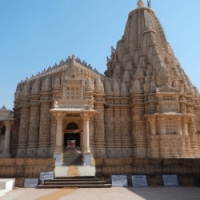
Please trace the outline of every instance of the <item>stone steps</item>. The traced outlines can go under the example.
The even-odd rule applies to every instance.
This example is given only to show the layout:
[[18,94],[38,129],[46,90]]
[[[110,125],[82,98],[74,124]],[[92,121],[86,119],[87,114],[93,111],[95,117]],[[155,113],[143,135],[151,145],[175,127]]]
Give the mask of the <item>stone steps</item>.
[[82,153],[76,149],[75,149],[71,148],[73,149],[68,149],[63,152],[63,164],[64,166],[77,165],[82,165],[83,160],[82,159]]
[[38,186],[39,189],[50,188],[63,188],[68,187],[75,188],[73,187],[80,188],[110,188],[111,186],[111,184],[108,184],[102,179],[94,177],[86,177],[82,176],[84,177],[64,177],[56,178],[53,180],[44,181],[43,183]]
[[72,165],[81,165],[82,163],[82,154],[80,155],[69,154],[67,155],[63,155],[63,165],[67,166]]

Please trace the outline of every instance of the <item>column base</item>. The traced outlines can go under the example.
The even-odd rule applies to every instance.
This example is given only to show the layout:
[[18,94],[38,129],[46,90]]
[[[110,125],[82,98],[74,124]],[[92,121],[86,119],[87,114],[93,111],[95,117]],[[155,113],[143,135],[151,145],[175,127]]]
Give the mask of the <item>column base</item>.
[[28,148],[27,153],[27,157],[31,157],[32,158],[37,157],[37,148]]
[[49,147],[48,157],[49,155],[49,157],[53,157],[55,147]]
[[41,157],[40,158],[44,157],[48,157],[48,147],[38,147],[37,153],[37,157]]
[[91,154],[89,153],[84,153],[83,156],[83,165],[86,166],[91,166]]
[[115,152],[114,147],[112,148],[107,148],[107,157],[110,158],[115,158]]
[[62,153],[63,151],[63,146],[56,146],[54,150],[54,153]]
[[24,147],[23,149],[19,149],[18,148],[16,157],[19,158],[25,158],[26,156],[26,149]]
[[63,153],[54,153],[53,157],[55,158],[55,166],[62,166],[63,162]]
[[102,147],[98,147],[97,149],[96,147],[96,156],[98,156],[100,158],[105,158],[106,156],[106,151],[104,147],[100,148]]

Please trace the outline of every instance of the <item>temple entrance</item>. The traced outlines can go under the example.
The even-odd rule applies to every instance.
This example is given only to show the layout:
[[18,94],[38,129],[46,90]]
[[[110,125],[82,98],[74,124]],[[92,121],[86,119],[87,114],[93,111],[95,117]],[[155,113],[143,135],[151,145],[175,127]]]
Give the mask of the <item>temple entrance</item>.
[[80,147],[80,133],[81,131],[76,123],[72,122],[70,123],[69,123],[64,131],[64,146],[65,148],[69,148]]

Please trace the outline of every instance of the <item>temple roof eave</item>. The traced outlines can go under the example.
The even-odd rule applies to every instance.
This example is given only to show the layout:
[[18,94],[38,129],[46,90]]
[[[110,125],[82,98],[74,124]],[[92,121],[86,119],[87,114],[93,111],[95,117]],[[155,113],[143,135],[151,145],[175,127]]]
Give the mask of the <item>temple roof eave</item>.
[[162,113],[148,114],[145,115],[145,117],[158,116],[173,116],[177,117],[178,116],[190,117],[194,117],[194,114],[190,113],[182,113],[168,112],[164,112]]
[[57,112],[66,113],[92,113],[90,114],[94,113],[94,114],[98,111],[94,110],[88,110],[77,108],[54,108],[49,111],[52,113],[59,113]]

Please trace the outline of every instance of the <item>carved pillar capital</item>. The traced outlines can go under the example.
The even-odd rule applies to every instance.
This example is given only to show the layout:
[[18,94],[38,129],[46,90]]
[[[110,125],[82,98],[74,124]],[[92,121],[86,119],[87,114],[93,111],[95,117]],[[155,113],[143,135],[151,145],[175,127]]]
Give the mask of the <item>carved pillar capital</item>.
[[91,116],[87,113],[80,113],[81,118],[84,120],[89,120]]
[[3,122],[6,127],[11,127],[13,123],[13,121],[7,120]]
[[156,116],[152,115],[153,116],[148,116],[148,121],[151,123],[155,121],[156,120]]

